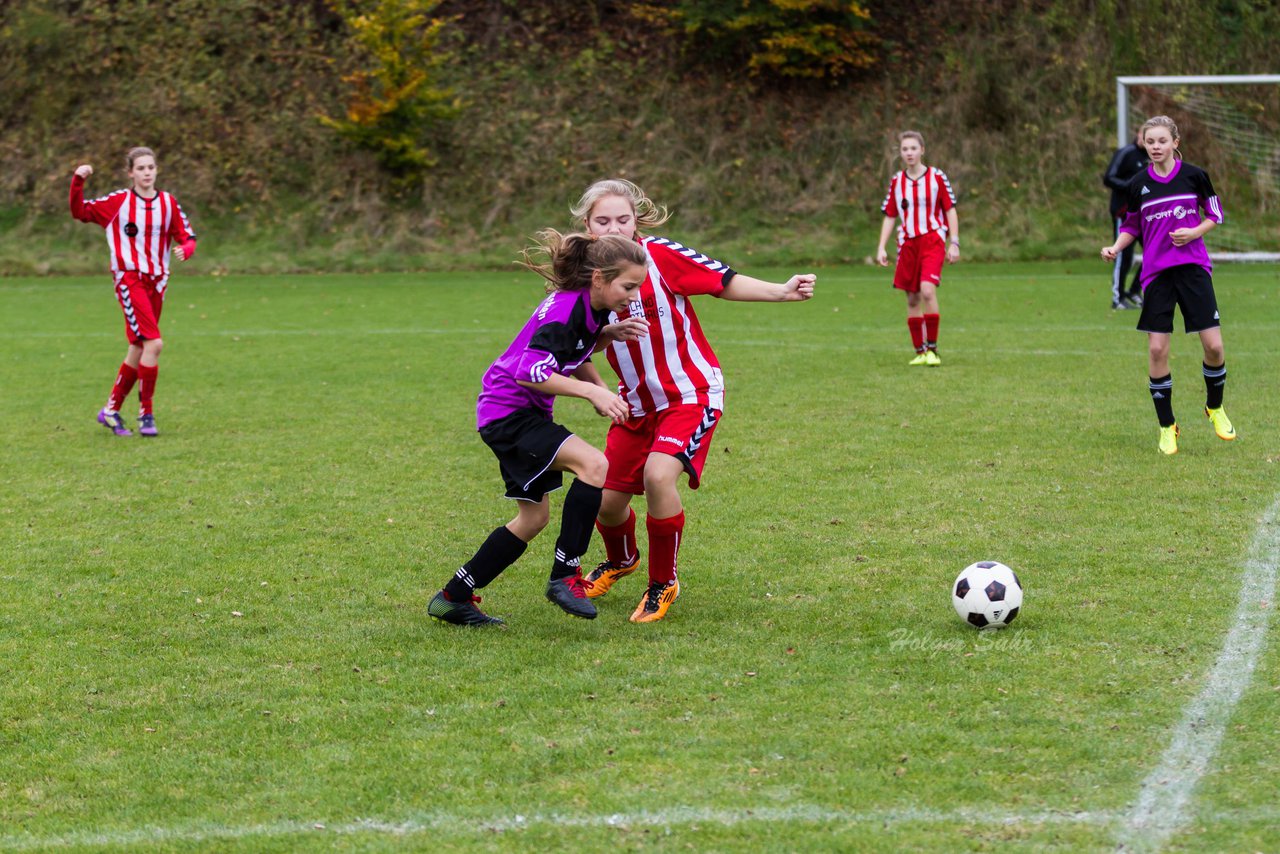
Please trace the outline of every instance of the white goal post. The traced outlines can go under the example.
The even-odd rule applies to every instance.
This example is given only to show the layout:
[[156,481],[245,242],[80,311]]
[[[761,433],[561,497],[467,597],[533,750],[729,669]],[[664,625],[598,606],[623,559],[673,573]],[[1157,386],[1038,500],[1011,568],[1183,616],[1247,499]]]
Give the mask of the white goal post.
[[1280,74],[1249,75],[1120,76],[1116,78],[1116,138],[1118,147],[1132,142],[1137,126],[1150,115],[1168,114],[1177,122],[1190,161],[1207,168],[1227,212],[1226,227],[1212,231],[1205,239],[1214,260],[1280,261]]

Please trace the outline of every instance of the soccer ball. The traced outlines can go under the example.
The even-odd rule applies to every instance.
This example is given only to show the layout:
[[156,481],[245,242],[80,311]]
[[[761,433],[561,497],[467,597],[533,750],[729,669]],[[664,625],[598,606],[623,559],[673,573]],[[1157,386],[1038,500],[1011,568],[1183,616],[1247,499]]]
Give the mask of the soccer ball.
[[993,561],[980,561],[965,568],[958,576],[952,588],[952,601],[958,615],[967,622],[980,629],[1001,628],[1012,622],[1019,613],[1023,597],[1022,586],[1015,572],[1004,564]]

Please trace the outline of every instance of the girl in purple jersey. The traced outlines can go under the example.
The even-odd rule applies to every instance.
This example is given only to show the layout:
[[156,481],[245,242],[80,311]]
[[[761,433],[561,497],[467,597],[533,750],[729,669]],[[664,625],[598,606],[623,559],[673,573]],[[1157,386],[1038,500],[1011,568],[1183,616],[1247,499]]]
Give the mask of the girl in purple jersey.
[[563,235],[550,229],[540,234],[540,246],[525,252],[522,264],[546,279],[548,294],[508,348],[485,372],[477,405],[477,429],[497,458],[506,487],[506,496],[517,501],[517,516],[491,533],[477,552],[431,600],[427,613],[438,620],[459,625],[503,625],[503,621],[481,612],[474,591],[486,586],[518,558],[549,522],[549,493],[562,486],[562,471],[572,472],[576,477],[566,496],[546,597],[571,615],[592,619],[597,612],[584,591],[580,568],[600,506],[608,465],[603,453],[551,419],[555,396],[581,397],[592,403],[598,414],[619,423],[628,417],[628,404],[604,383],[589,358],[617,329],[604,332],[610,311],[621,311],[634,298],[646,275],[644,250],[623,236]]
[[1176,124],[1168,116],[1156,116],[1143,123],[1140,133],[1150,164],[1130,180],[1125,191],[1127,214],[1114,244],[1101,250],[1102,258],[1111,262],[1141,236],[1144,249],[1142,273],[1143,303],[1137,329],[1149,335],[1149,388],[1160,424],[1159,451],[1168,455],[1176,454],[1179,432],[1172,406],[1172,380],[1168,361],[1175,305],[1181,311],[1186,333],[1198,332],[1204,352],[1203,373],[1207,393],[1205,412],[1218,437],[1229,442],[1237,435],[1222,406],[1226,377],[1225,358],[1217,303],[1211,276],[1212,265],[1202,237],[1223,221],[1222,207],[1206,172],[1181,160],[1177,150],[1180,140]]

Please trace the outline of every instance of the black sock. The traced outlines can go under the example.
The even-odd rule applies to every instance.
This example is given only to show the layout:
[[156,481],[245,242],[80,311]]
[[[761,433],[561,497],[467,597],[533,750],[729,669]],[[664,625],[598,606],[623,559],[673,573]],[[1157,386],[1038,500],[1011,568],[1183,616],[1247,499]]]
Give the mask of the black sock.
[[1173,425],[1175,421],[1172,404],[1172,384],[1171,373],[1162,378],[1149,378],[1149,388],[1161,428]]
[[470,561],[462,566],[444,588],[445,596],[454,602],[469,601],[475,589],[483,588],[520,557],[527,547],[526,543],[514,534],[504,525],[492,532]]
[[1224,394],[1226,378],[1225,362],[1217,367],[1211,367],[1207,364],[1202,363],[1203,373],[1206,386],[1206,407],[1210,409],[1221,408]]
[[556,542],[555,559],[550,576],[552,580],[571,576],[577,573],[582,555],[587,551],[602,498],[602,488],[589,485],[576,478],[568,491],[562,513],[562,520],[559,536]]

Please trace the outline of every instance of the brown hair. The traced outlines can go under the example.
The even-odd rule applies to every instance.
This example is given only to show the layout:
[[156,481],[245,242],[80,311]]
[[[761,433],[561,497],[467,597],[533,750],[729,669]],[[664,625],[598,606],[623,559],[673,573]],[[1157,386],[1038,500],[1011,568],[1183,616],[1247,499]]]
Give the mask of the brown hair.
[[[518,264],[542,276],[547,282],[546,292],[581,290],[591,285],[593,272],[599,270],[607,283],[618,277],[626,265],[646,266],[647,261],[644,249],[633,240],[617,235],[596,236],[584,233],[561,234],[552,228],[538,232],[536,244],[523,250]],[[540,256],[547,260],[540,262]]]
[[578,222],[585,222],[595,204],[602,198],[615,195],[627,199],[631,204],[636,220],[637,229],[656,227],[666,222],[671,217],[666,207],[658,205],[648,198],[642,189],[631,181],[625,179],[615,178],[595,182],[585,191],[576,204],[571,207],[571,213]]
[[899,143],[908,139],[915,139],[920,145],[922,149],[925,145],[923,137],[920,132],[913,130],[907,130],[900,133],[898,137]]
[[155,154],[153,150],[148,147],[138,146],[129,150],[126,157],[127,166],[127,170],[131,170],[137,158],[144,156],[150,156],[155,160]]
[[[1156,127],[1164,127],[1169,131],[1172,138],[1175,143],[1180,141],[1179,131],[1176,124],[1173,119],[1168,116],[1160,115],[1147,119],[1142,125],[1139,131],[1139,135],[1140,139],[1144,139],[1146,130]],[[1175,158],[1181,159],[1180,153],[1175,147],[1174,154]]]

